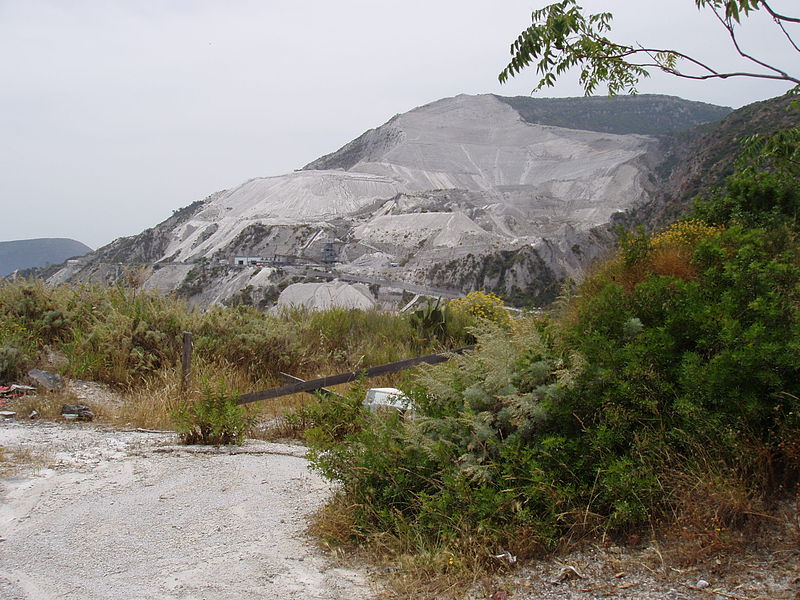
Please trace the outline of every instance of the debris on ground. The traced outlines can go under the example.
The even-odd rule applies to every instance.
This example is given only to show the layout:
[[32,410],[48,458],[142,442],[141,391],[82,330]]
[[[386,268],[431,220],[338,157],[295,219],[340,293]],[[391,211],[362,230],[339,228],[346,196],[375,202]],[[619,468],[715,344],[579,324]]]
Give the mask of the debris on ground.
[[[687,566],[669,542],[649,544],[638,548],[598,545],[591,545],[561,556],[559,561],[549,558],[521,561],[513,573],[501,579],[504,588],[513,589],[512,600],[596,600],[604,598],[624,600],[800,600],[800,578],[797,573],[800,562],[800,547],[787,536],[763,533],[765,540],[754,541],[754,546]],[[468,597],[485,600],[489,595],[481,594]],[[555,571],[555,577],[545,575]]]
[[513,555],[507,551],[503,551],[497,555],[493,555],[494,558],[504,560],[508,562],[509,564],[513,564],[517,562],[517,557]]
[[553,584],[557,584],[566,581],[578,578],[581,579],[586,579],[586,576],[582,575],[574,566],[568,565],[563,567],[562,567],[558,574],[551,582]]
[[2,406],[6,403],[8,399],[14,399],[22,396],[31,391],[35,391],[35,387],[27,385],[11,384],[13,385],[0,385],[0,406]]
[[64,404],[61,410],[61,414],[64,419],[69,420],[92,421],[94,418],[94,413],[88,406],[81,404],[76,405]]

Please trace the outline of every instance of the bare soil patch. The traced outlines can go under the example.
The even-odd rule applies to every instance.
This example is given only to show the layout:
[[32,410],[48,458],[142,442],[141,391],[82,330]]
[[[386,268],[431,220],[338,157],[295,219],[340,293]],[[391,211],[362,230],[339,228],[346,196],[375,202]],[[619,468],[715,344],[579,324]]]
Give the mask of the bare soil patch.
[[301,447],[250,441],[239,449],[175,447],[175,434],[112,430],[90,424],[38,422],[0,424],[0,445],[19,456],[37,456],[36,460],[19,462],[11,473],[0,480],[0,549],[0,597],[14,600],[138,598],[236,600],[250,598],[357,599],[369,597],[373,591],[364,572],[339,566],[305,538],[307,515],[322,504],[330,491],[326,483],[308,469]]

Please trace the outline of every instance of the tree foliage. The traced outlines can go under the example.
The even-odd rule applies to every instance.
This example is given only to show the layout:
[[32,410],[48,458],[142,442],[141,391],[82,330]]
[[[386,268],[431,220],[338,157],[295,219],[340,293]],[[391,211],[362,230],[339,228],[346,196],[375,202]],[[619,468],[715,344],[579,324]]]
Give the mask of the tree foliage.
[[765,0],[695,0],[698,9],[710,9],[728,34],[735,53],[750,64],[751,70],[733,71],[719,70],[707,62],[677,50],[614,42],[606,36],[611,30],[612,14],[607,12],[586,15],[575,0],[561,0],[532,12],[532,25],[523,31],[511,45],[512,59],[499,76],[501,84],[530,66],[534,66],[539,80],[533,91],[554,86],[557,78],[572,67],[580,70],[579,80],[587,95],[594,93],[600,84],[606,84],[610,95],[622,92],[635,93],[638,82],[655,70],[686,79],[703,80],[739,77],[784,81],[794,84],[793,93],[800,93],[800,72],[791,73],[763,59],[750,54],[740,43],[737,32],[744,19],[754,12],[765,11],[772,19],[779,34],[794,52],[800,53],[800,47],[792,35],[791,27],[800,24],[800,18],[779,13]]
[[723,223],[734,222],[742,225],[772,228],[784,226],[797,230],[800,213],[800,187],[796,184],[800,176],[800,126],[779,131],[767,136],[756,135],[742,139],[742,150],[735,164],[737,170],[729,179],[724,189],[715,191],[705,200],[696,202],[693,211],[693,215],[710,223]]

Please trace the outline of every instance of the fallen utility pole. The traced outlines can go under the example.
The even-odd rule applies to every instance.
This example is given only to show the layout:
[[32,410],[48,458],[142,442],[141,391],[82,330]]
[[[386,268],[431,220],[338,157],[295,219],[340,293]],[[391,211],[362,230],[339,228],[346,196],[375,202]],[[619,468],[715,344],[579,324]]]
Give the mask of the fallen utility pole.
[[[318,393],[325,397],[334,396],[339,398],[343,398],[342,395],[335,392],[324,387],[314,390],[306,392],[313,395]],[[284,379],[287,383],[303,382],[307,381],[302,379],[280,371],[280,374]]]
[[369,378],[397,372],[411,368],[421,364],[435,364],[447,361],[454,354],[460,354],[473,348],[475,346],[467,346],[450,351],[445,354],[434,354],[381,365],[357,371],[348,372],[307,381],[300,381],[269,389],[242,395],[235,401],[240,405],[302,392],[312,392],[330,386],[354,381],[362,377]]

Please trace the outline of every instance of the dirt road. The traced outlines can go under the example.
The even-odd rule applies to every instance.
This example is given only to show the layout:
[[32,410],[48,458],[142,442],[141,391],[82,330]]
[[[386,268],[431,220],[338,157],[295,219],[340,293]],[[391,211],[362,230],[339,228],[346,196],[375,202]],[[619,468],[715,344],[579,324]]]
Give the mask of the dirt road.
[[7,449],[22,449],[25,464],[18,473],[0,480],[0,598],[35,600],[67,599],[94,600],[115,598],[159,600],[334,599],[364,599],[370,596],[370,585],[364,573],[337,567],[304,537],[308,514],[321,505],[329,490],[325,482],[307,469],[303,448],[249,441],[238,454],[206,448],[198,450],[175,446],[175,435],[107,430],[89,425],[44,423],[28,424],[0,424],[0,444]]

